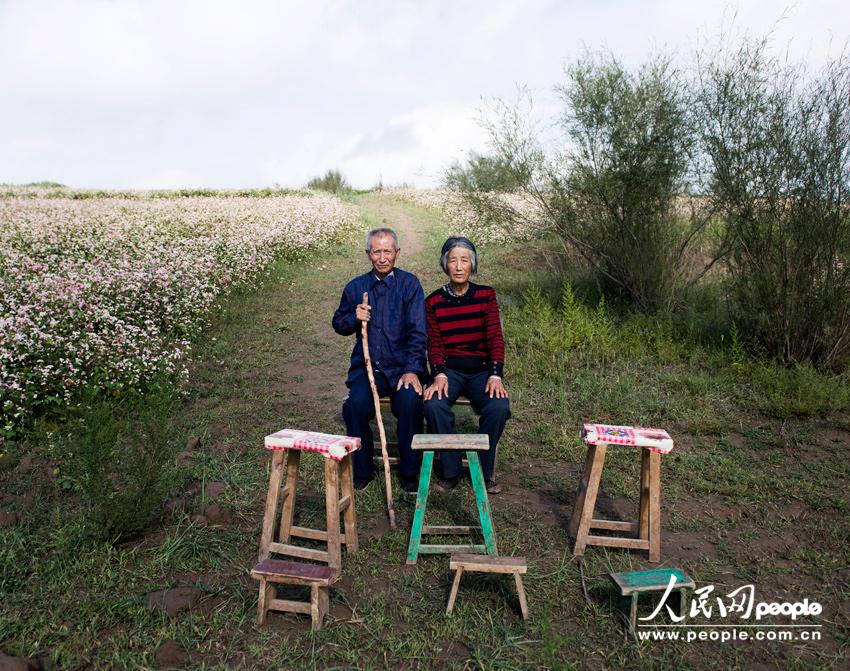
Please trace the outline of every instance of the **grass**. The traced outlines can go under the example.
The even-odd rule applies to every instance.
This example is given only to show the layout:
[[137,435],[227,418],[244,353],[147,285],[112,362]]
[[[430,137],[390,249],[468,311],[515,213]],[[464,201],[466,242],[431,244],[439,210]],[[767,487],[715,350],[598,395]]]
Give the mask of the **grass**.
[[[361,552],[344,558],[342,581],[333,589],[328,627],[314,635],[305,618],[272,615],[266,628],[255,627],[256,586],[247,574],[256,558],[268,473],[261,437],[287,424],[340,433],[344,375],[352,341],[332,334],[329,323],[344,282],[365,269],[360,231],[338,245],[303,260],[279,261],[256,287],[232,295],[199,345],[191,385],[166,419],[171,454],[179,453],[165,493],[170,505],[148,527],[116,544],[87,535],[74,477],[68,490],[62,452],[80,445],[79,438],[61,442],[61,425],[42,426],[27,444],[19,444],[0,475],[3,508],[19,513],[19,523],[0,530],[0,648],[9,655],[49,656],[57,668],[154,668],[156,651],[165,641],[176,641],[188,652],[190,668],[464,668],[468,669],[599,668],[840,668],[848,647],[848,622],[841,606],[849,599],[846,442],[850,436],[846,379],[803,369],[786,371],[742,353],[727,330],[713,335],[631,316],[575,275],[569,299],[561,281],[528,261],[521,248],[482,247],[480,281],[498,287],[509,345],[506,379],[514,410],[500,450],[498,475],[506,491],[491,499],[500,552],[529,557],[526,585],[532,618],[527,624],[518,615],[511,580],[503,576],[464,576],[454,616],[443,615],[451,578],[446,557],[422,557],[414,568],[403,564],[414,505],[395,485],[399,529],[387,530],[382,488],[376,482],[357,497]],[[683,566],[701,585],[714,584],[720,594],[752,581],[763,600],[817,600],[824,604],[824,642],[731,646],[708,642],[672,645],[623,639],[619,614],[610,606],[608,572],[649,568],[644,554],[590,547],[581,563],[572,559],[566,527],[584,458],[577,427],[588,419],[664,425],[676,439],[676,449],[663,459],[663,566]],[[362,230],[387,223],[402,231],[400,266],[418,273],[427,292],[442,282],[436,259],[448,226],[426,211],[372,194],[353,196],[362,213]],[[637,462],[634,452],[610,449],[600,499],[611,516],[626,515],[636,490]],[[322,523],[321,463],[308,455],[303,461],[304,492],[299,491],[298,514],[303,524]],[[197,587],[203,595],[196,607],[173,618],[147,607],[149,593],[178,586]],[[446,495],[431,494],[428,516],[462,523],[472,509],[471,489],[466,484]],[[201,515],[212,502],[229,511],[232,521],[213,525]],[[199,438],[198,447],[184,449],[189,438]]]

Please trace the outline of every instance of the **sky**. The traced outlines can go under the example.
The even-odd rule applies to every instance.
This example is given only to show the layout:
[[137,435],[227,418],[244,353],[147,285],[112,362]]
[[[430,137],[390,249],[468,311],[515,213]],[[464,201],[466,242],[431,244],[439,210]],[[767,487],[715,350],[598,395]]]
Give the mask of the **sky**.
[[480,124],[480,111],[492,98],[514,99],[519,85],[529,87],[542,118],[558,113],[553,87],[564,80],[564,68],[588,49],[608,51],[633,68],[661,49],[686,62],[694,47],[716,37],[722,31],[771,37],[780,52],[815,67],[840,54],[850,40],[850,3],[846,0],[699,0],[541,0],[425,1],[139,0],[0,0],[0,184],[49,180],[80,188],[298,187],[329,169],[339,169],[356,188],[407,183],[422,188],[437,185],[446,166],[473,151],[486,152],[488,139]]

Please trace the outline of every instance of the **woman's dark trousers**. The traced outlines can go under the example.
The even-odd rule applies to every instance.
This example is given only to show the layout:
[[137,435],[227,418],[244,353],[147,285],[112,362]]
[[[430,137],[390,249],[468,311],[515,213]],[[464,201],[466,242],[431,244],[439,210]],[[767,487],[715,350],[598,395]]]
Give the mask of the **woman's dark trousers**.
[[[480,452],[479,456],[485,480],[492,480],[493,476],[497,445],[507,421],[511,416],[508,398],[492,398],[484,391],[490,374],[486,372],[467,374],[448,368],[448,395],[439,400],[436,395],[424,403],[424,412],[430,433],[451,434],[456,433],[454,412],[452,406],[460,395],[467,396],[476,412],[480,414],[479,431],[489,436],[489,449],[485,452]],[[443,479],[450,480],[460,476],[462,453],[458,451],[441,451],[440,458]]]

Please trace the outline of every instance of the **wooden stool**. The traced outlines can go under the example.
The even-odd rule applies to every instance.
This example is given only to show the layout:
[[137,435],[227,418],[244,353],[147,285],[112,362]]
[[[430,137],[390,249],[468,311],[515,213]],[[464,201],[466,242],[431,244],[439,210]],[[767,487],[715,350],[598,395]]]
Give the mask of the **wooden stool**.
[[447,616],[453,611],[461,578],[464,571],[490,573],[513,574],[522,615],[524,620],[528,620],[528,610],[526,596],[521,576],[527,572],[527,564],[524,557],[491,556],[476,554],[452,554],[450,562],[450,569],[456,571],[450,593],[446,612]]
[[[345,543],[348,553],[356,552],[358,548],[351,453],[360,448],[360,439],[356,438],[287,429],[265,437],[265,447],[274,451],[272,462],[259,556],[260,563],[274,553],[325,563],[331,568],[341,569],[341,545]],[[301,450],[320,452],[324,457],[325,492],[327,525],[325,530],[292,526]],[[327,550],[318,550],[290,544],[291,536],[327,542]],[[283,498],[278,541],[273,539],[278,503]],[[281,484],[284,459],[286,451],[286,483],[281,491]],[[344,514],[344,532],[340,532],[340,513]]]
[[[593,545],[648,550],[650,563],[661,561],[660,457],[673,449],[673,442],[666,430],[635,427],[584,424],[582,434],[588,447],[586,462],[568,532],[575,538],[574,556],[582,556],[587,545]],[[639,507],[639,522],[616,521],[592,518],[594,511],[607,448],[610,444],[642,447]],[[590,535],[590,529],[630,532],[637,535],[629,537]]]
[[[448,553],[457,552],[497,554],[496,541],[485,484],[477,452],[489,449],[489,440],[487,434],[418,434],[413,437],[412,450],[423,450],[423,455],[414,518],[411,531],[407,560],[407,564],[415,564],[420,553]],[[479,518],[480,526],[423,526],[434,457],[434,450],[462,450],[466,452]],[[471,534],[479,530],[484,538],[484,545],[421,544],[422,534],[447,535],[460,535]]]
[[[265,559],[256,565],[251,572],[251,577],[260,582],[258,606],[258,625],[264,625],[268,610],[310,614],[312,619],[312,629],[316,631],[321,629],[324,617],[328,611],[329,598],[328,591],[329,585],[337,581],[340,573],[333,568],[302,562]],[[303,602],[276,598],[276,584],[285,584],[309,586],[311,593],[310,602]]]
[[672,576],[676,578],[672,589],[677,590],[680,596],[679,615],[684,616],[686,607],[687,589],[695,589],[695,582],[680,569],[657,569],[648,571],[625,573],[609,573],[611,578],[622,597],[626,598],[630,597],[630,607],[629,628],[633,635],[636,627],[638,599],[640,593],[664,592],[668,589]]

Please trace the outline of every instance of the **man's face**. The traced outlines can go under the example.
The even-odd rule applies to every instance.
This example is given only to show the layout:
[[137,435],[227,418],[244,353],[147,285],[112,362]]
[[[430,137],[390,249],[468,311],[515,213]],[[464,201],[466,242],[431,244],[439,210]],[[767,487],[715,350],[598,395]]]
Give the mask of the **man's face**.
[[395,249],[395,242],[392,236],[387,234],[380,234],[372,237],[370,241],[370,250],[367,254],[373,266],[375,272],[378,277],[382,278],[388,275],[393,269],[400,250]]

